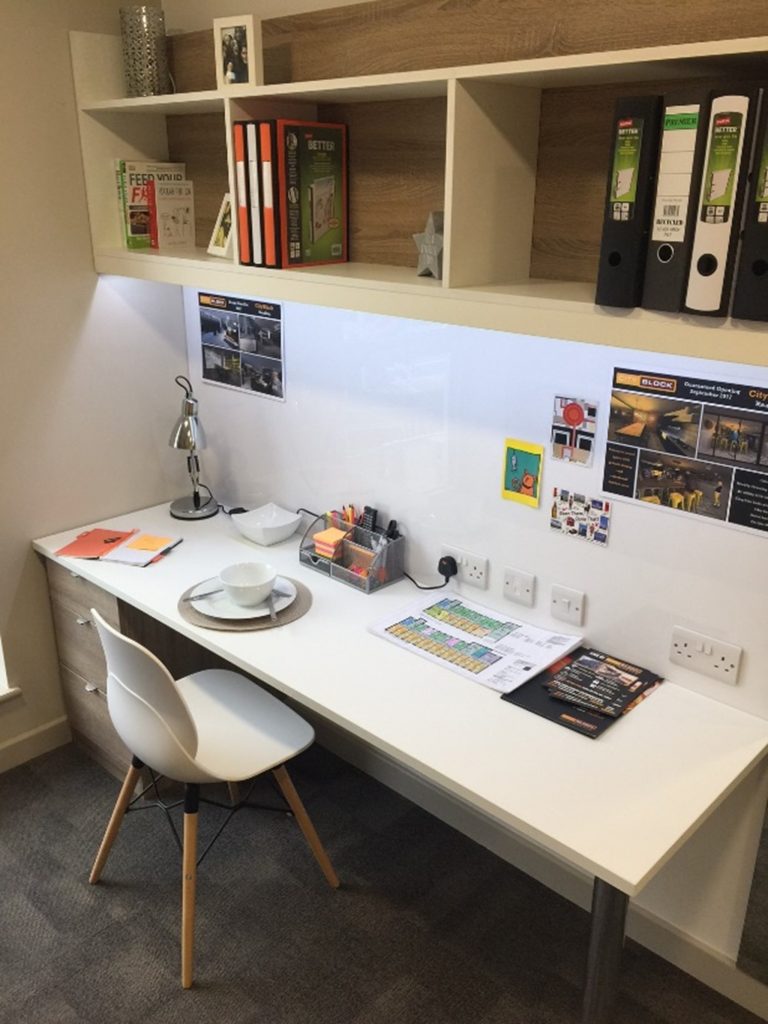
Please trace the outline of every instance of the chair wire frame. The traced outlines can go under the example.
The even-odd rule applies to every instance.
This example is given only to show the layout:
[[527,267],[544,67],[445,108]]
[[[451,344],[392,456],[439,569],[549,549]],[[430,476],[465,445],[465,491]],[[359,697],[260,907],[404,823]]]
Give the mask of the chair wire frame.
[[[126,812],[160,808],[164,813],[179,852],[183,852],[183,843],[171,811],[185,803],[184,798],[168,801],[163,799],[158,784],[166,778],[146,766],[151,780],[129,803]],[[251,802],[249,798],[261,776],[257,776],[252,782],[244,798],[234,803],[228,803],[202,796],[199,797],[200,802],[225,810],[229,812],[221,825],[205,847],[195,863],[200,864],[236,813],[244,808],[284,814],[293,818],[292,811],[272,779],[270,780],[281,802],[282,806],[273,806]],[[154,791],[154,798],[140,803],[149,791]]]

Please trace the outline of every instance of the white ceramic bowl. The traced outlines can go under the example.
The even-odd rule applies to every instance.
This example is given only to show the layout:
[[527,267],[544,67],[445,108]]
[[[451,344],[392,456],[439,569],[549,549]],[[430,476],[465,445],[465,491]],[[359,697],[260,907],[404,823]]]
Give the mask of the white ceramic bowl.
[[243,562],[228,566],[219,573],[219,578],[226,593],[237,605],[248,607],[255,606],[266,600],[274,585],[277,574],[273,566],[266,563],[254,562]]
[[294,533],[301,519],[300,514],[288,511],[273,503],[269,503],[249,512],[232,515],[231,520],[241,534],[249,540],[263,546],[269,546],[286,539]]

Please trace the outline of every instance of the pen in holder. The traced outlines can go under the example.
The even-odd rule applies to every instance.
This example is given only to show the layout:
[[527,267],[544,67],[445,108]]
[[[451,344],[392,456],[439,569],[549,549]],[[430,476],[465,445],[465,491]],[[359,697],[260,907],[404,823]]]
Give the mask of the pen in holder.
[[338,513],[329,512],[314,520],[305,533],[300,544],[299,558],[302,563],[315,570],[347,584],[364,593],[371,593],[403,577],[405,537],[389,538],[382,532],[351,523]]

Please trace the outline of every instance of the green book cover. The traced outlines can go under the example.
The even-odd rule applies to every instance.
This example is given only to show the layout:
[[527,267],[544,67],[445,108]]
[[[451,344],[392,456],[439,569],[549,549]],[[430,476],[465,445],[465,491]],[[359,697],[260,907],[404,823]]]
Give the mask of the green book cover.
[[347,261],[347,136],[346,125],[288,120],[278,120],[277,127],[281,213],[281,266],[287,267]]

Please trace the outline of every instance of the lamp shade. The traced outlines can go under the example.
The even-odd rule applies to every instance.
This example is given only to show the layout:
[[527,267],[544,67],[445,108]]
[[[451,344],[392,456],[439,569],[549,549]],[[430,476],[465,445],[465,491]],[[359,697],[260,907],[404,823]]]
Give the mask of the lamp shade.
[[205,433],[197,415],[198,401],[190,394],[183,399],[181,414],[173,428],[168,444],[175,449],[190,450],[203,450],[206,446],[206,440]]

